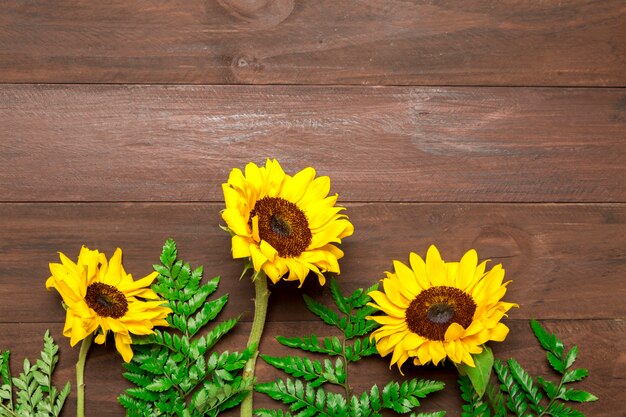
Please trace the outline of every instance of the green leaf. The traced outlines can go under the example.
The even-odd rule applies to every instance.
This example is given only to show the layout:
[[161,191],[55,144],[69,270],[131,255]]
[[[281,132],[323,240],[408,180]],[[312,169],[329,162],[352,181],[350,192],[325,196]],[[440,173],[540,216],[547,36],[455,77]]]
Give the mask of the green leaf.
[[582,368],[580,369],[572,370],[568,370],[563,376],[563,380],[562,378],[563,383],[569,383],[583,380],[585,378],[589,375],[589,373],[587,369]]
[[[276,338],[278,342],[286,346],[316,353],[323,353],[331,355],[342,355],[343,351],[341,343],[337,337],[330,338],[325,338],[320,341],[317,336],[311,334],[310,336],[301,338],[297,337],[289,338],[278,336]],[[338,345],[340,349],[336,349]]]
[[255,391],[264,393],[276,400],[280,400],[289,406],[290,410],[294,412],[304,409],[307,411],[297,415],[307,415],[330,416],[322,406],[320,409],[320,402],[315,400],[317,396],[315,388],[308,384],[306,385],[298,380],[287,379],[285,380],[279,380],[272,382],[256,384]]
[[330,289],[332,297],[336,305],[341,312],[349,315],[351,312],[351,307],[348,298],[344,297],[340,290],[338,285],[336,279],[332,278],[330,281]]
[[467,375],[479,397],[483,397],[491,375],[491,370],[493,366],[494,360],[493,354],[490,348],[483,344],[483,350],[480,354],[472,355],[476,367],[471,367],[464,363],[456,364],[456,366],[462,376]]
[[305,357],[293,357],[289,356],[281,357],[274,357],[266,355],[260,355],[263,360],[269,364],[295,377],[299,377],[309,382],[312,387],[317,387],[324,383],[329,382],[340,385],[345,381],[345,373],[341,359],[338,358],[334,366],[328,359],[322,363],[316,360],[313,361]]
[[[538,377],[537,380],[538,382],[542,387],[548,398],[551,400],[558,397],[562,395],[559,391],[559,389],[555,384],[550,381],[548,381],[541,377]],[[564,391],[563,388],[561,391],[565,392]]]
[[292,417],[291,413],[280,410],[261,409],[257,409],[254,411],[254,415],[261,417]]
[[567,389],[564,394],[564,399],[569,401],[584,402],[592,402],[598,400],[598,397],[592,394],[585,391],[571,389]]
[[547,352],[547,357],[548,361],[554,370],[561,374],[565,373],[565,368],[561,360],[557,357],[551,352]]
[[567,354],[563,362],[563,364],[566,369],[572,366],[576,359],[578,352],[578,347],[574,346]]
[[501,390],[508,394],[507,407],[519,417],[533,416],[527,412],[529,405],[523,390],[520,387],[509,371],[509,369],[500,360],[495,360],[493,369],[501,383]]
[[337,314],[328,307],[314,300],[310,297],[305,294],[303,297],[308,309],[322,319],[326,324],[338,326],[339,324],[339,318]]
[[509,359],[508,363],[511,374],[515,380],[525,393],[527,398],[530,403],[531,407],[536,413],[540,414],[543,410],[540,404],[542,397],[540,391],[535,386],[531,377],[521,366],[518,362],[513,359]]
[[548,333],[536,320],[532,319],[530,322],[531,327],[536,337],[540,343],[544,350],[551,352],[559,358],[561,358],[563,354],[563,343],[553,334]]

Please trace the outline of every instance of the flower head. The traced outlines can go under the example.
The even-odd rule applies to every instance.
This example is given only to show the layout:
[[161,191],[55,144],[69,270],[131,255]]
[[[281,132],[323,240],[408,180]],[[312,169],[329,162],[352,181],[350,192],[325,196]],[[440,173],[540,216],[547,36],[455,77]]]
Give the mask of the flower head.
[[479,264],[476,251],[470,249],[459,262],[444,262],[435,246],[430,246],[425,261],[415,253],[410,254],[410,267],[398,261],[394,261],[394,273],[388,272],[382,282],[385,292],[373,291],[369,293],[374,302],[370,304],[386,314],[368,317],[383,325],[371,334],[382,357],[392,353],[391,365],[396,364],[400,368],[408,358],[413,358],[414,365],[423,365],[432,361],[435,365],[447,357],[456,364],[475,365],[471,355],[481,353],[483,344],[490,340],[503,341],[510,330],[500,321],[515,304],[500,301],[505,294],[508,282],[503,283],[504,270],[500,264],[485,273],[486,261]]
[[83,246],[76,264],[60,252],[61,263],[49,263],[51,275],[46,282],[47,289],[54,288],[60,293],[67,308],[63,335],[70,338],[71,347],[92,333],[98,331],[95,341],[100,344],[105,342],[107,331],[113,331],[115,339],[116,347],[126,363],[134,356],[130,345],[132,341],[130,334],[141,335],[152,334],[154,325],[167,326],[165,318],[171,311],[149,287],[158,274],[155,272],[135,282],[131,275],[125,272],[121,262],[122,251],[118,248],[109,262],[104,254]]
[[276,284],[282,277],[286,280],[298,280],[302,284],[310,270],[317,275],[321,286],[325,283],[324,272],[340,273],[338,261],[344,254],[334,243],[341,243],[342,238],[352,235],[354,228],[345,215],[339,213],[344,208],[335,206],[337,195],[329,196],[330,180],[327,176],[317,177],[314,168],[308,167],[293,176],[285,174],[278,161],[268,159],[264,168],[252,163],[247,164],[244,172],[236,168],[231,171],[227,182],[222,185],[226,207],[222,212],[222,217],[232,235],[232,250],[234,258],[251,258],[255,271],[262,271]]

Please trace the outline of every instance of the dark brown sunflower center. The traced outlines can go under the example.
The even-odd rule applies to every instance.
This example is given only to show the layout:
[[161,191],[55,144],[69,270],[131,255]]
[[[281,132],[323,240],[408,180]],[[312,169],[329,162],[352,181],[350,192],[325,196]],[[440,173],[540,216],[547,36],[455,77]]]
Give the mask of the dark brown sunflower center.
[[296,257],[306,250],[312,239],[312,233],[309,227],[308,221],[304,213],[293,203],[281,198],[273,197],[266,197],[257,201],[250,215],[250,219],[258,215],[259,237],[267,242],[278,251],[279,256],[284,257]]
[[413,332],[421,336],[430,340],[443,340],[447,329],[453,323],[457,323],[466,329],[472,322],[474,313],[476,309],[476,304],[470,295],[459,289],[454,287],[444,286],[436,286],[428,289],[420,293],[410,304],[405,313],[408,327]]
[[128,303],[124,294],[116,288],[110,285],[97,282],[88,286],[85,298],[87,305],[97,313],[101,317],[111,317],[115,319],[121,318],[128,310]]

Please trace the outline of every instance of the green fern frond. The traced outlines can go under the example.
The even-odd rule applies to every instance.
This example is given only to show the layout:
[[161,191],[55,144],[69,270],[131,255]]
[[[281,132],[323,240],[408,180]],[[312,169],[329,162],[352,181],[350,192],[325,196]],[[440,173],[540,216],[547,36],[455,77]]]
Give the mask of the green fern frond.
[[[304,294],[304,301],[310,311],[322,320],[327,325],[336,327],[341,332],[341,336],[320,337],[316,335],[289,338],[278,336],[277,341],[284,346],[331,357],[319,360],[296,355],[280,357],[261,355],[262,359],[270,365],[285,372],[292,377],[255,385],[256,391],[265,394],[289,407],[290,413],[279,410],[259,409],[254,412],[262,417],[286,417],[291,415],[301,417],[314,416],[381,417],[384,409],[392,410],[401,413],[410,413],[420,406],[420,400],[433,392],[441,390],[445,385],[441,382],[414,379],[400,383],[394,381],[386,384],[381,391],[375,384],[370,390],[354,396],[348,382],[349,365],[377,353],[376,347],[368,335],[380,325],[366,318],[378,311],[367,305],[371,300],[367,293],[376,289],[377,285],[366,290],[358,289],[348,296],[342,294],[336,281],[332,279],[329,284],[331,296],[334,302],[334,307],[328,306]],[[436,412],[424,414],[411,414],[415,417],[442,417],[446,412]],[[341,393],[326,389],[333,385],[340,388]]]
[[[58,361],[58,347],[47,330],[43,336],[44,346],[39,359],[33,364],[26,358],[23,364],[23,370],[18,377],[11,377],[9,365],[10,351],[0,352],[0,416],[5,417],[30,416],[42,417],[59,416],[70,391],[70,385],[68,381],[60,391],[52,383],[52,376]],[[15,390],[15,402],[13,392]]]
[[171,239],[165,242],[160,258],[162,265],[153,265],[159,275],[152,289],[168,302],[173,312],[166,319],[170,327],[155,330],[154,334],[133,339],[134,356],[131,362],[124,365],[126,372],[122,375],[135,386],[126,390],[118,399],[130,416],[183,416],[188,417],[215,416],[227,409],[237,406],[253,388],[243,383],[240,374],[246,362],[254,353],[254,347],[250,346],[241,352],[211,352],[217,342],[235,326],[239,319],[230,319],[216,324],[210,329],[206,328],[222,311],[228,300],[228,295],[210,299],[217,289],[220,279],[216,277],[202,284],[203,267],[192,269],[189,264],[179,260],[175,242]]

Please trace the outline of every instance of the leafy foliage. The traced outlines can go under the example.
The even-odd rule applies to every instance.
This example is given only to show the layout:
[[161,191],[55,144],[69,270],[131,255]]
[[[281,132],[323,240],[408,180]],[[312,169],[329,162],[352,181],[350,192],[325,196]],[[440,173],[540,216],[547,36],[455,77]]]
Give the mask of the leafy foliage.
[[[375,344],[370,339],[369,334],[379,326],[375,321],[365,319],[379,310],[367,305],[371,300],[367,293],[377,288],[377,285],[367,289],[358,289],[348,296],[342,294],[334,278],[330,283],[331,294],[337,310],[329,307],[304,294],[304,300],[309,310],[319,317],[323,322],[339,329],[342,336],[319,337],[315,335],[288,338],[278,336],[277,340],[283,345],[299,350],[327,355],[332,358],[317,360],[295,355],[280,357],[261,355],[262,359],[270,365],[283,371],[292,377],[256,385],[256,391],[263,393],[288,406],[290,411],[262,409],[255,410],[256,414],[262,417],[290,417],[331,416],[364,417],[382,416],[382,410],[386,409],[401,413],[410,413],[420,405],[420,400],[433,392],[441,390],[444,386],[443,382],[413,379],[400,383],[393,381],[386,384],[381,391],[376,384],[370,390],[355,396],[348,382],[349,365],[369,356],[378,354]],[[411,414],[411,417],[442,417],[446,412]],[[343,389],[343,393],[327,390],[326,385],[337,386]]]
[[467,377],[460,378],[459,383],[464,403],[462,410],[462,417],[507,417],[507,410],[519,417],[541,417],[545,416],[560,417],[585,417],[582,413],[570,407],[567,402],[588,402],[598,400],[596,396],[587,392],[568,388],[566,384],[583,380],[589,374],[586,369],[571,369],[576,359],[579,349],[575,346],[566,352],[563,343],[553,334],[548,333],[537,321],[531,320],[530,324],[538,341],[547,354],[547,359],[552,368],[561,376],[561,380],[556,384],[540,376],[534,379],[515,359],[510,359],[505,363],[496,359],[493,366],[495,373],[500,383],[500,387],[492,386],[488,389],[489,403],[483,401],[473,388]]
[[117,399],[127,410],[129,416],[170,416],[191,417],[208,415],[215,416],[227,409],[237,406],[251,390],[251,386],[243,382],[240,372],[246,362],[254,353],[255,346],[250,346],[242,352],[210,352],[218,341],[237,324],[237,319],[231,319],[217,324],[202,336],[198,333],[210,322],[215,319],[227,303],[227,295],[208,301],[209,296],[215,292],[219,283],[219,276],[201,285],[203,267],[192,270],[188,264],[178,259],[175,242],[170,239],[165,244],[160,258],[162,265],[153,265],[159,275],[152,289],[169,302],[169,307],[174,311],[166,319],[170,327],[164,330],[156,329],[154,334],[133,339],[134,355],[132,361],[125,365],[124,377],[135,385]]
[[[23,372],[17,377],[11,377],[9,363],[10,355],[9,351],[0,352],[0,417],[47,417],[60,415],[64,403],[70,392],[70,385],[68,381],[60,392],[52,383],[52,375],[58,361],[58,347],[47,330],[44,336],[44,346],[39,358],[33,365],[28,359],[24,359]],[[15,389],[15,402],[13,393]]]

